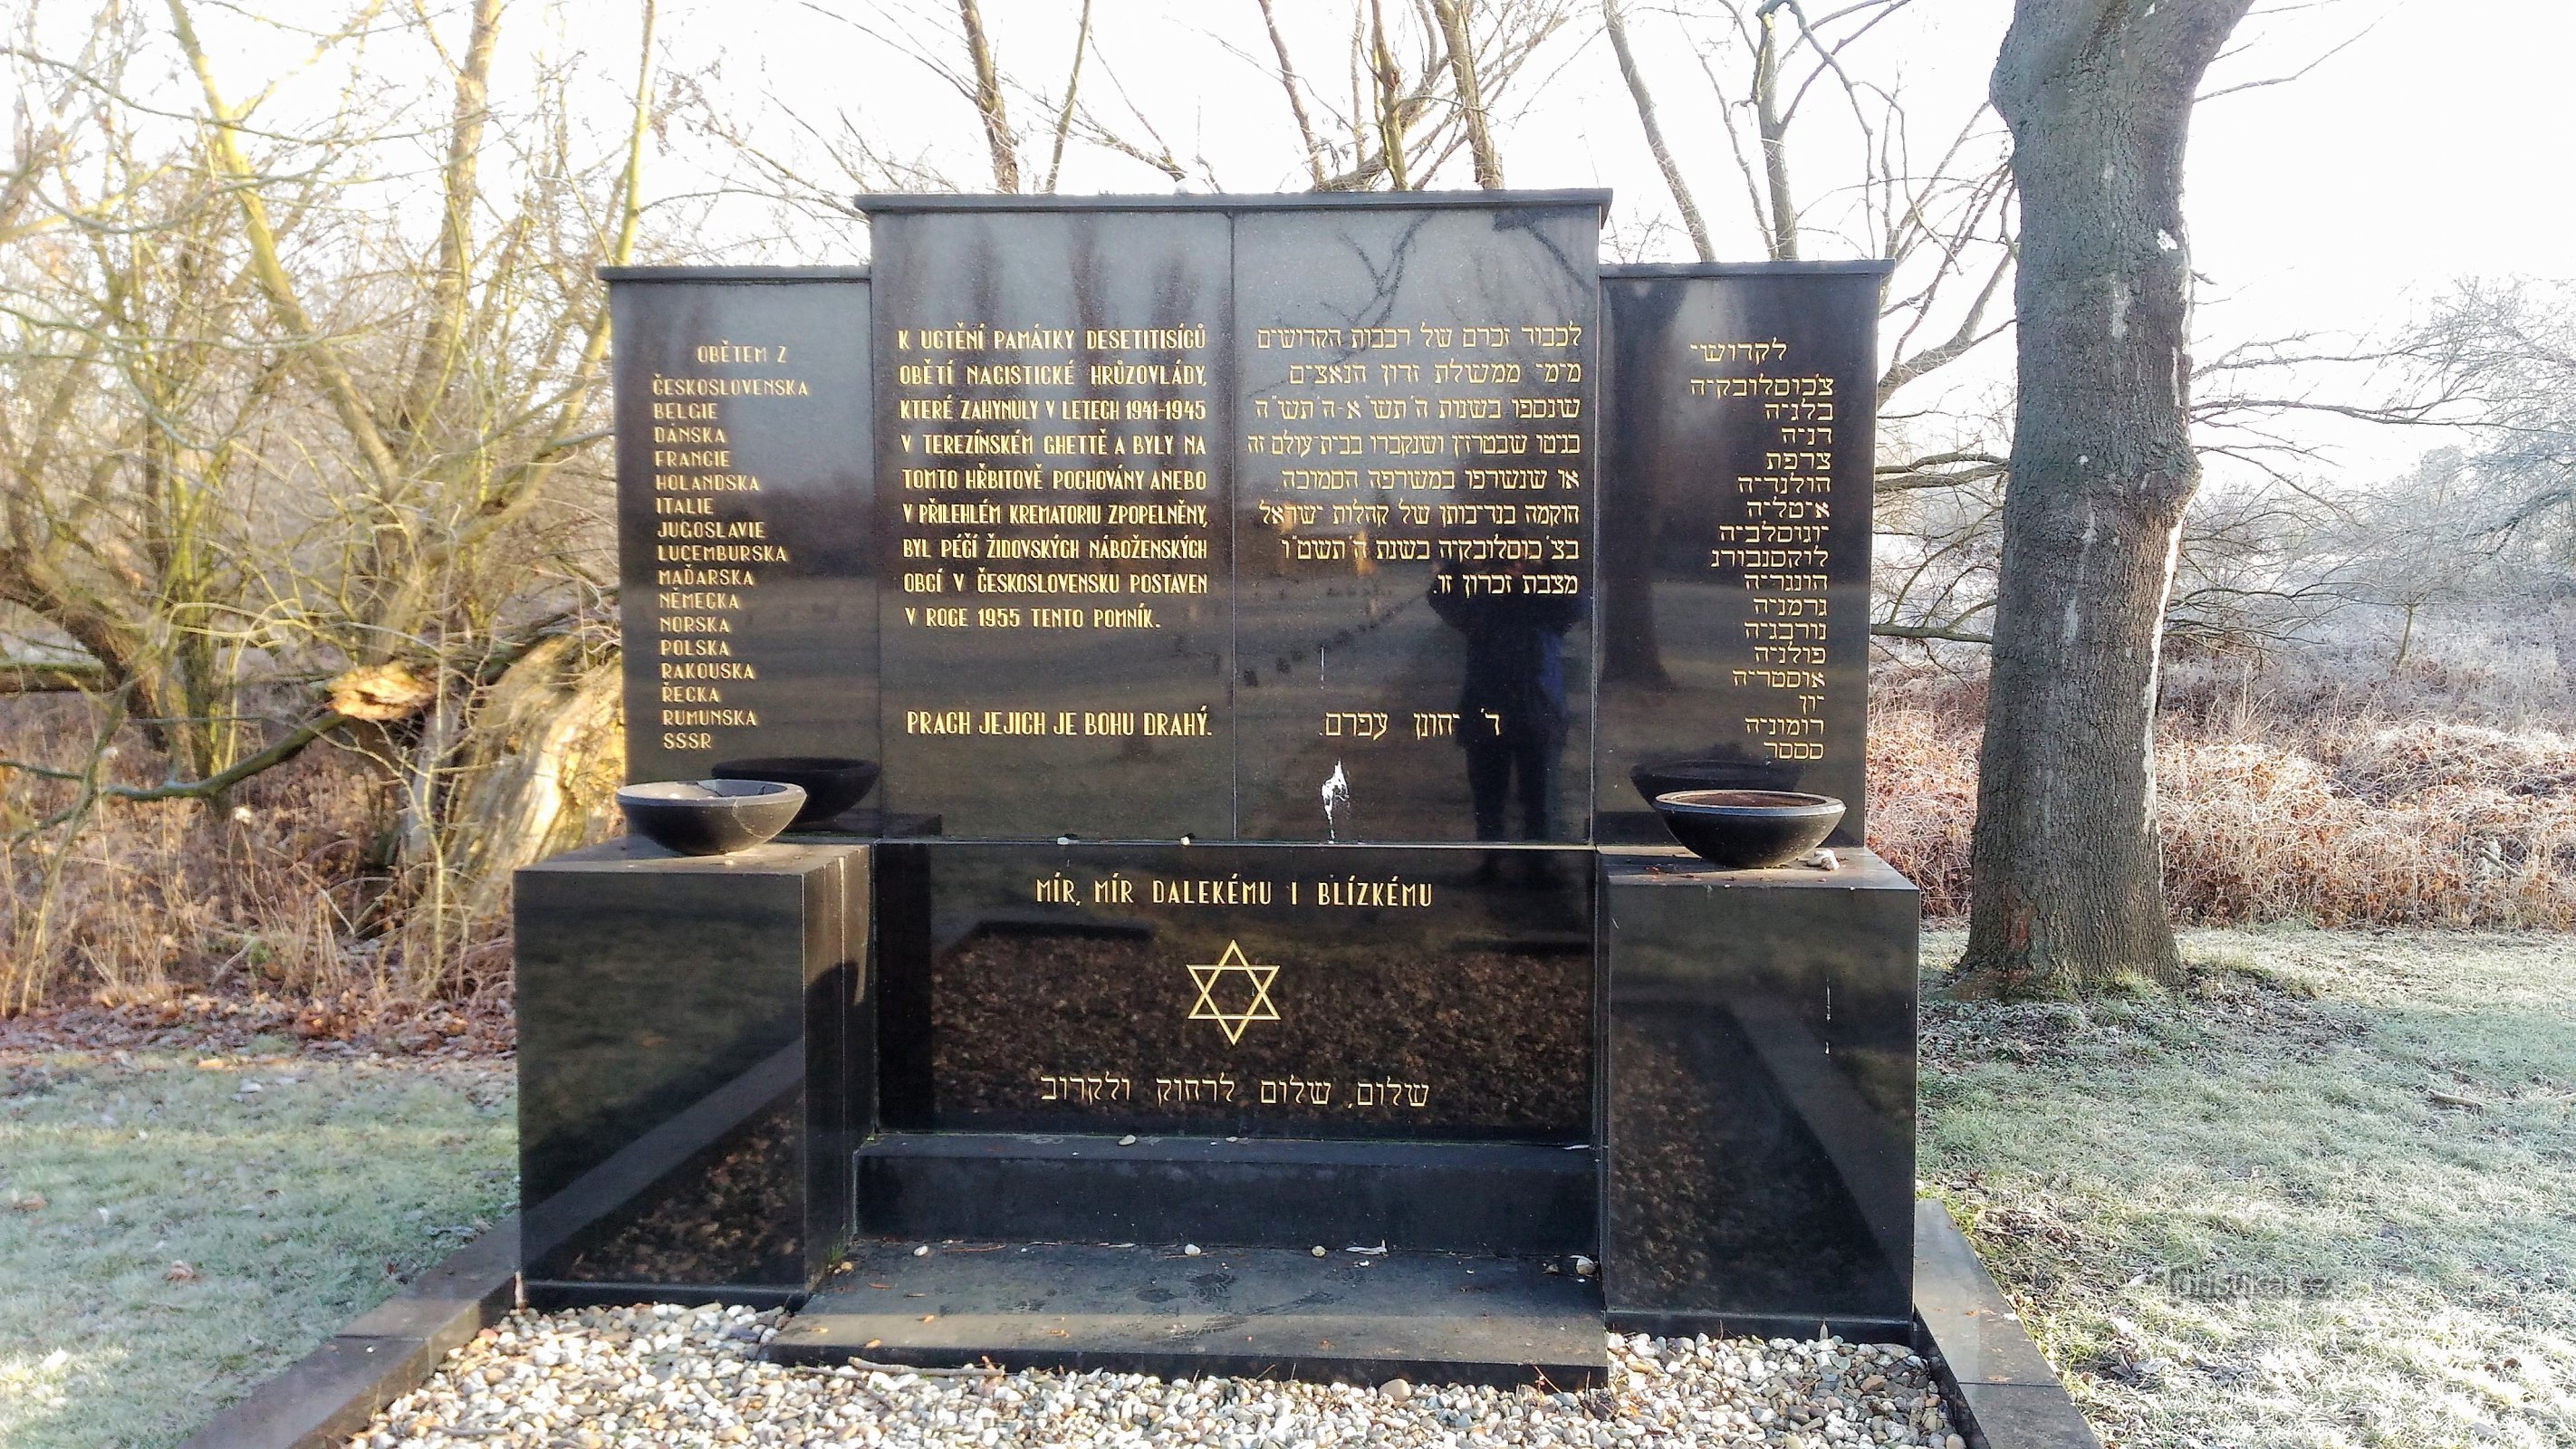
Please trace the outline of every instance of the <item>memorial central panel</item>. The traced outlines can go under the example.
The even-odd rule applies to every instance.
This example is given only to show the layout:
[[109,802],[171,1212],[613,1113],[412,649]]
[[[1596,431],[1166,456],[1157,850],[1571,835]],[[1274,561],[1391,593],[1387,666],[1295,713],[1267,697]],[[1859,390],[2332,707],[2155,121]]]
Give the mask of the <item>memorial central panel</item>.
[[1591,490],[1598,208],[1588,204],[1509,209],[1341,208],[1247,214],[1238,222],[1235,350],[1241,386],[1236,588],[1243,835],[1263,838],[1588,840]]
[[1074,205],[1042,199],[887,198],[873,208],[886,805],[944,815],[948,834],[974,837],[1579,842],[1590,839],[1592,481],[1600,197],[1558,192],[1500,202],[1356,197],[1264,206],[1194,198]]
[[1225,836],[1233,831],[1228,585],[1230,233],[1223,214],[1053,211],[885,213],[875,221],[877,396],[887,806],[940,812],[954,835]]
[[886,941],[883,1018],[890,1047],[883,1108],[889,1128],[950,1130],[1203,1132],[1300,1137],[1393,1137],[1582,1142],[1590,1138],[1594,981],[1590,857],[1581,851],[1511,851],[1506,869],[1485,852],[1404,848],[1041,846],[926,844],[901,847],[880,900]]

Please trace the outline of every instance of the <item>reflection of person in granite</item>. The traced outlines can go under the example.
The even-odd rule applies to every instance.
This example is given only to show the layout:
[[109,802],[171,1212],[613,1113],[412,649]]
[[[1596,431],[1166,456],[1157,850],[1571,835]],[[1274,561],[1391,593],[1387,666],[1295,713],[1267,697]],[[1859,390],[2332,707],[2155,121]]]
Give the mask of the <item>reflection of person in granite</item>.
[[1520,559],[1470,570],[1453,560],[1444,565],[1429,587],[1428,600],[1436,615],[1465,636],[1467,653],[1454,736],[1464,750],[1478,840],[1506,840],[1510,801],[1516,784],[1521,813],[1519,839],[1554,839],[1557,774],[1570,723],[1563,662],[1563,635],[1584,616],[1582,595],[1529,593],[1530,564]]

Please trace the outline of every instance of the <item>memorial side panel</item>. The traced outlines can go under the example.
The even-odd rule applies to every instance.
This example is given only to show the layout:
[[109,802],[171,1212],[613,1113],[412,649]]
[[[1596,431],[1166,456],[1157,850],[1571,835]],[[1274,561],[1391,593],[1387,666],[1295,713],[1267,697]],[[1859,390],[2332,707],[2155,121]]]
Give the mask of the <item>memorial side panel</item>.
[[789,754],[873,759],[879,755],[872,458],[868,444],[868,284],[860,279],[743,281],[615,280],[610,287],[617,343],[614,367],[628,778],[638,781],[700,778],[727,760]]
[[905,1054],[885,1097],[888,1126],[906,1129],[1214,1133],[1307,1137],[1588,1141],[1591,1125],[1593,998],[1591,872],[1581,851],[1522,851],[1508,873],[1485,869],[1480,853],[1433,849],[1230,846],[1167,847],[922,844],[923,870],[889,914],[934,923],[932,951],[887,962],[885,1033],[927,1046]]
[[950,835],[1220,837],[1233,833],[1228,584],[1229,228],[1224,215],[1064,211],[881,213],[874,219],[879,452],[887,808],[943,814]]
[[1640,772],[1671,787],[1797,790],[1842,798],[1848,810],[1830,843],[1864,841],[1866,731],[1877,271],[1852,270],[1803,274],[1605,277],[1610,417],[1605,441],[1598,835],[1604,841],[1665,841]]
[[1245,213],[1238,218],[1235,353],[1241,389],[1235,529],[1242,832],[1247,838],[1352,840],[1587,839],[1591,726],[1590,604],[1598,208],[1588,205],[1410,210],[1391,206]]

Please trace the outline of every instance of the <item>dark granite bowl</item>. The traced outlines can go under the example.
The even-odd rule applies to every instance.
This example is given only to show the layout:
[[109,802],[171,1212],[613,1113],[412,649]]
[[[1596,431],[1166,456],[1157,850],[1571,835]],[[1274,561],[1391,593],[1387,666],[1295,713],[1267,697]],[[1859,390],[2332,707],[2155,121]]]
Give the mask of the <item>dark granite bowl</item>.
[[1652,804],[1677,841],[1702,858],[1731,869],[1757,869],[1789,864],[1816,848],[1838,824],[1847,809],[1843,801],[1831,797],[1794,792],[1747,790],[1686,790],[1657,795]]
[[807,800],[789,828],[805,828],[819,825],[840,815],[867,795],[880,777],[881,767],[876,761],[849,757],[787,756],[750,758],[720,762],[710,767],[710,774],[716,779],[768,781],[802,787]]
[[1650,804],[1660,796],[1681,791],[1727,790],[1786,791],[1798,784],[1802,771],[1798,767],[1767,760],[1702,758],[1669,760],[1636,765],[1630,769],[1630,778],[1640,797]]
[[684,855],[716,855],[734,852],[771,840],[789,825],[806,801],[806,792],[797,785],[763,781],[713,779],[698,781],[652,782],[624,787],[616,792],[617,802],[632,829],[665,848]]

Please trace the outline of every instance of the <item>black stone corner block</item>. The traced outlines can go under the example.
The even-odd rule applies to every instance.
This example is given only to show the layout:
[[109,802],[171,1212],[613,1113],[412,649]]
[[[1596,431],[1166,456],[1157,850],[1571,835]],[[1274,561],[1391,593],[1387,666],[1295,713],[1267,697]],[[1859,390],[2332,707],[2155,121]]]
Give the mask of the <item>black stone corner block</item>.
[[553,858],[516,874],[522,1228],[531,1299],[643,1285],[747,1300],[800,1294],[826,1270],[850,1223],[848,1151],[873,1114],[873,1004],[867,983],[869,859],[865,844],[769,844],[727,856],[678,857],[631,837]]
[[1839,870],[1722,871],[1678,850],[1604,850],[1599,915],[1608,999],[1604,1293],[1613,1323],[1789,1325],[1881,1325],[1901,1339],[1913,1309],[1917,891],[1875,855],[1846,850]]
[[2053,1370],[2026,1333],[2016,1313],[1940,1202],[1928,1199],[1917,1203],[1916,1293],[1918,1322],[1942,1385],[1962,1411],[1964,1436],[1979,1449],[2099,1449],[2099,1441]]

